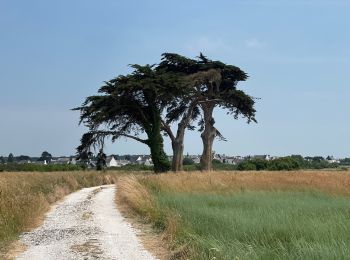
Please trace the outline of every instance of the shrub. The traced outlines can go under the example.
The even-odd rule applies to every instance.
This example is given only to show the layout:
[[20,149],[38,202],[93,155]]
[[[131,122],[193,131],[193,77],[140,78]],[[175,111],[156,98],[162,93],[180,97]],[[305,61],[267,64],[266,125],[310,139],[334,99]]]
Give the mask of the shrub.
[[252,171],[257,170],[256,165],[251,161],[244,161],[240,163],[237,166],[237,170],[244,171]]
[[266,170],[268,167],[268,161],[263,159],[254,159],[249,161],[254,164],[256,168],[256,170],[260,171],[262,170]]
[[193,160],[189,157],[185,157],[183,160],[183,165],[191,165],[195,164]]
[[283,157],[273,160],[268,162],[268,170],[290,170],[297,170],[301,168],[300,165],[297,160],[296,160],[291,157]]

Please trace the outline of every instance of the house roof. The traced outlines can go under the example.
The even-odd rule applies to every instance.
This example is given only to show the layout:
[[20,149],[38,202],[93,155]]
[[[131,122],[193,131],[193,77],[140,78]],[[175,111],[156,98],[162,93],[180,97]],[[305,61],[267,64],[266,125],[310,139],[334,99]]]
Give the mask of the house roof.
[[107,156],[106,161],[108,163],[109,163],[113,160],[112,159],[116,160],[115,159],[113,155],[109,155],[111,156]]

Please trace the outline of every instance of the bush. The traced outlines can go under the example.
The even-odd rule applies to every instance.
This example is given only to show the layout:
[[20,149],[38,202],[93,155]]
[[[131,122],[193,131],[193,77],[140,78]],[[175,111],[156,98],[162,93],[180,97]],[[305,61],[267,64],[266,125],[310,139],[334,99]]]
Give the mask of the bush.
[[256,170],[260,171],[262,170],[266,170],[268,167],[268,161],[261,159],[254,159],[249,161],[254,164],[256,168]]
[[274,171],[281,170],[297,170],[301,168],[298,160],[294,158],[290,157],[283,157],[273,160],[269,161],[261,159],[253,159],[241,162],[237,167],[237,170],[244,171],[255,170],[259,171],[266,170],[270,170]]
[[289,171],[292,170],[296,170],[300,169],[300,165],[297,160],[292,158],[293,157],[283,157],[268,162],[268,170],[278,171],[279,170],[285,170]]
[[187,157],[186,156],[183,160],[183,165],[191,165],[195,164],[193,160],[191,158]]
[[257,170],[256,166],[253,162],[248,160],[249,161],[244,161],[238,164],[237,166],[237,170],[244,171],[252,171]]
[[237,170],[245,171],[246,170],[267,170],[274,171],[285,170],[287,171],[303,169],[318,169],[335,168],[340,167],[334,163],[330,163],[325,160],[317,159],[309,161],[305,160],[304,158],[299,155],[293,155],[291,156],[283,157],[275,159],[270,161],[259,159],[253,159],[241,162],[237,167]]

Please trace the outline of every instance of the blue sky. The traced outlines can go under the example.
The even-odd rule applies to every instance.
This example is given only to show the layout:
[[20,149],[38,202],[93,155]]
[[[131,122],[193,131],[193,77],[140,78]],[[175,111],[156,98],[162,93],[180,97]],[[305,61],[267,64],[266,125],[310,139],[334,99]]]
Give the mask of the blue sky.
[[[245,120],[234,120],[218,109],[215,111],[217,126],[229,142],[215,142],[214,150],[219,153],[238,155],[261,154],[284,155],[290,154],[350,156],[349,136],[350,123],[348,119],[350,90],[348,76],[350,64],[350,2],[338,0],[329,1],[315,0],[294,1],[272,0],[164,1],[68,0],[55,1],[41,0],[0,0],[0,109],[2,117],[0,128],[0,155],[6,155],[11,152],[16,155],[25,154],[36,156],[46,150],[57,156],[73,154],[84,128],[77,125],[79,114],[68,109],[79,105],[85,97],[94,94],[104,81],[129,71],[127,65],[133,63],[157,63],[162,52],[174,52],[194,58],[201,51],[211,59],[217,59],[240,67],[250,75],[249,80],[239,86],[246,92],[261,99],[257,102],[257,124],[246,124]],[[107,146],[107,152],[117,154],[148,153],[147,146],[124,139]],[[186,134],[185,151],[191,154],[201,153],[202,147],[198,132]],[[166,152],[171,153],[169,140],[165,139]]]

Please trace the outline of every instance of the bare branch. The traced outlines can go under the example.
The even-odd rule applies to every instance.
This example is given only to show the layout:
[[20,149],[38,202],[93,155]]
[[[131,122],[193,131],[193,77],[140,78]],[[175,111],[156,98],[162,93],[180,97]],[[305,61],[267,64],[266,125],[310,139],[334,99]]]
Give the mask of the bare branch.
[[148,142],[148,140],[142,139],[135,136],[130,135],[126,134],[120,134],[120,136],[122,136],[130,138],[142,143],[147,144]]

